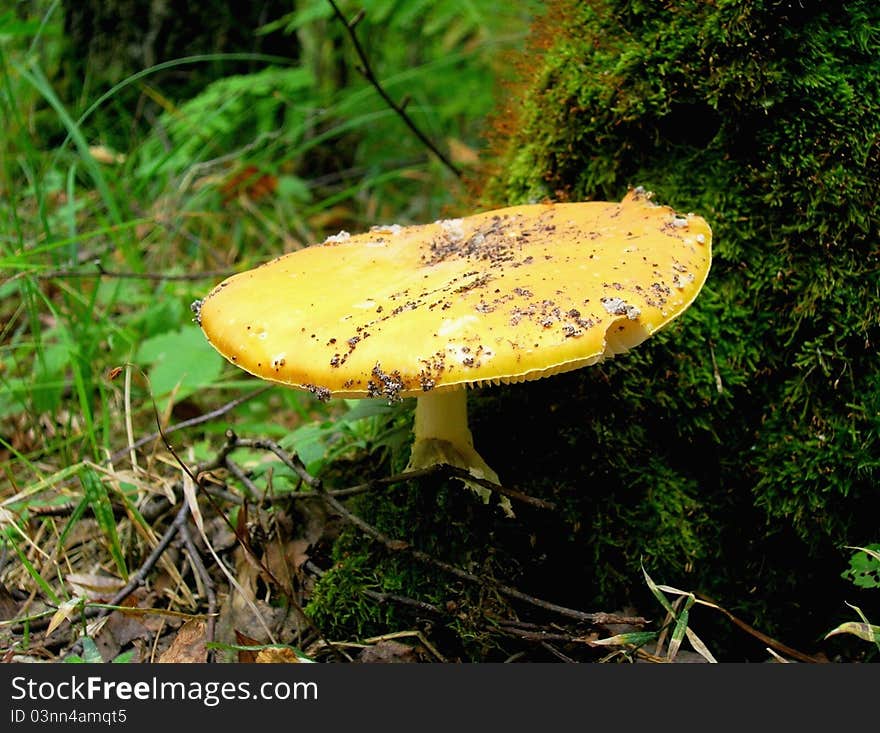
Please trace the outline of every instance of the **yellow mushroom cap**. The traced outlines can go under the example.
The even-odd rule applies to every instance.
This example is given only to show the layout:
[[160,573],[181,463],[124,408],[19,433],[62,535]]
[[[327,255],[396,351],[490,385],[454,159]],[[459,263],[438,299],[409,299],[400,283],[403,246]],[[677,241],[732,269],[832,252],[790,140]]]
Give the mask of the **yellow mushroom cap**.
[[424,225],[374,227],[370,232],[356,235],[340,234],[224,280],[199,304],[198,321],[212,345],[234,364],[259,377],[312,391],[320,397],[407,397],[466,386],[530,380],[582,367],[633,347],[684,311],[693,302],[708,275],[711,259],[711,229],[701,217],[653,204],[638,188],[621,201],[522,205]]

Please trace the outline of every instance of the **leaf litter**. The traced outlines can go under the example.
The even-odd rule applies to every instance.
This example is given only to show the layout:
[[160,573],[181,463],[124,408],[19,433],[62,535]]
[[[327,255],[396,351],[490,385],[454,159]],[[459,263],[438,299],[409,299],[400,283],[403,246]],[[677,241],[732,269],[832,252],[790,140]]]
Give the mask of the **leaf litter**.
[[[0,589],[1,631],[8,659],[74,660],[97,652],[103,661],[285,663],[340,661],[355,663],[440,663],[466,660],[444,629],[463,612],[452,601],[445,607],[364,587],[364,602],[411,608],[412,625],[369,638],[330,639],[304,611],[317,581],[332,567],[330,549],[344,523],[351,524],[388,549],[458,578],[460,582],[484,585],[487,598],[507,596],[508,602],[467,611],[482,620],[485,635],[511,651],[507,661],[633,661],[671,663],[716,661],[709,647],[693,628],[693,611],[706,606],[732,615],[694,594],[657,584],[645,572],[645,580],[668,614],[657,632],[633,608],[613,613],[589,613],[555,605],[410,548],[407,543],[383,535],[344,507],[345,496],[393,486],[408,475],[376,479],[355,487],[327,488],[305,471],[295,455],[268,441],[247,441],[227,432],[227,440],[214,457],[188,468],[174,453],[142,456],[139,465],[177,469],[177,479],[160,478],[161,490],[145,490],[150,474],[142,471],[126,503],[120,502],[121,478],[107,467],[91,476],[116,488],[102,493],[115,520],[115,548],[101,535],[101,527],[86,515],[64,528],[64,521],[17,522],[29,562],[6,573]],[[236,449],[258,450],[258,460],[285,464],[303,481],[297,492],[274,493],[271,470],[253,473],[263,484],[256,485],[233,459]],[[785,658],[793,651],[769,639],[768,655]],[[123,549],[130,578],[120,576],[121,566],[111,549]],[[125,507],[134,505],[145,526]],[[685,640],[693,651],[681,649]]]

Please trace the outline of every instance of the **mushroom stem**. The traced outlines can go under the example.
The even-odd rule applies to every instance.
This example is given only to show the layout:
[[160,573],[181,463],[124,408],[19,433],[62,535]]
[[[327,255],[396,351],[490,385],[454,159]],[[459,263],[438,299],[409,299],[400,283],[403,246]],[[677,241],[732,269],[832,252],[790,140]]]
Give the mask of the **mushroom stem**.
[[[414,421],[414,440],[408,469],[413,470],[439,464],[448,464],[467,470],[473,477],[500,484],[497,473],[490,468],[474,448],[472,434],[468,427],[467,408],[467,390],[462,388],[449,390],[429,392],[417,397]],[[479,494],[487,502],[492,494],[485,487],[465,479],[464,483]],[[509,504],[505,503],[505,512]]]
[[448,390],[427,392],[417,398],[414,427],[416,441],[433,439],[449,442],[456,446],[460,445],[469,450],[473,448],[473,437],[468,427],[467,406],[467,393],[465,389]]

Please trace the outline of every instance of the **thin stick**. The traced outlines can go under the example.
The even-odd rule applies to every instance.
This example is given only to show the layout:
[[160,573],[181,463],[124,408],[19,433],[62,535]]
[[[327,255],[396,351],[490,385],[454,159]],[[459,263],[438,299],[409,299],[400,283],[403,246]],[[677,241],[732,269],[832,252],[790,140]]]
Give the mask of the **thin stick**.
[[555,656],[562,661],[566,663],[576,663],[574,659],[573,659],[554,647],[554,646],[547,641],[541,641],[540,644],[543,648]]
[[[215,619],[217,608],[217,602],[214,584],[197,548],[187,525],[184,523],[179,526],[179,533],[189,554],[190,561],[195,572],[199,576],[201,583],[204,588],[207,601],[206,641],[209,646],[215,639]],[[209,647],[208,656],[208,661],[212,661],[214,652]]]
[[224,459],[224,465],[230,472],[241,484],[247,493],[250,500],[253,501],[260,493],[258,488],[245,473],[241,467],[230,458],[227,455]]
[[[466,478],[492,491],[537,508],[548,510],[557,509],[554,503],[528,495],[515,489],[508,488],[484,479],[474,477],[464,469],[446,464],[437,464],[431,466],[403,472],[390,476],[370,480],[364,483],[342,489],[330,490],[326,492],[337,498],[345,497],[368,492],[393,484],[441,474],[457,478]],[[243,439],[235,438],[234,446],[271,451],[300,476],[307,485],[315,487],[311,482],[319,481],[307,473],[301,463],[294,461],[282,447],[273,441],[265,439]],[[321,491],[302,491],[290,494],[290,498],[299,499],[322,495]]]
[[824,662],[822,658],[806,654],[772,638],[756,629],[707,597],[702,594],[696,594],[698,602],[720,612],[739,628],[778,652],[805,663],[815,663]]
[[321,484],[321,480],[310,475],[300,460],[290,454],[278,444],[268,439],[239,439],[232,431],[227,431],[227,440],[231,442],[233,447],[243,447],[269,451],[274,454],[308,486],[313,489],[317,489]]
[[461,172],[428,138],[415,124],[405,110],[406,105],[409,100],[405,97],[399,105],[389,95],[375,76],[366,54],[357,37],[355,28],[366,12],[362,10],[349,22],[342,13],[334,0],[328,0],[337,18],[342,24],[350,38],[353,46],[361,64],[360,71],[366,79],[376,90],[384,101],[403,121],[411,131],[441,162],[444,166],[458,178],[462,176]]
[[607,624],[612,623],[638,625],[645,625],[648,621],[641,617],[624,616],[599,612],[590,613],[572,609],[540,599],[489,578],[480,577],[453,565],[437,559],[424,552],[410,546],[407,542],[389,537],[351,512],[333,496],[326,492],[322,492],[322,496],[327,504],[347,521],[392,551],[405,552],[420,562],[430,565],[463,580],[482,585],[488,585],[504,595],[569,618],[594,624]]
[[[107,270],[98,259],[88,264],[96,269],[92,270],[79,269],[80,266],[74,268],[35,273],[33,277],[39,280],[53,279],[100,278],[145,280],[158,282],[167,281],[195,281],[206,279],[225,278],[235,273],[233,271],[225,270],[213,270],[182,274],[175,274],[148,272],[140,273],[129,271],[123,271]],[[22,276],[26,273],[22,272]]]
[[[136,589],[145,582],[147,576],[156,564],[182,526],[188,518],[188,505],[183,501],[175,517],[156,546],[135,574],[131,576],[127,584],[108,602],[108,606],[118,606]],[[101,607],[96,615],[102,617],[110,613],[111,609]]]
[[139,448],[148,443],[158,439],[164,434],[168,435],[183,429],[193,427],[220,417],[235,409],[242,404],[266,392],[274,386],[270,384],[259,388],[243,396],[236,398],[214,410],[180,422],[163,429],[142,437],[132,444],[117,451],[111,456],[111,462],[115,461],[130,451]]

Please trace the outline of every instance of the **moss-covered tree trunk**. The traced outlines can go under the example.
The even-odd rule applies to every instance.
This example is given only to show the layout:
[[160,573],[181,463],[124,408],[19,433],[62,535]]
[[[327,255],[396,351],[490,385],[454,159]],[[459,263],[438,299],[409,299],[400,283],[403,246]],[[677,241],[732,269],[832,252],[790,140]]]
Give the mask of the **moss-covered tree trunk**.
[[[872,605],[839,577],[850,553],[843,547],[880,541],[880,248],[880,5],[874,2],[577,2],[561,0],[537,23],[520,84],[498,115],[496,172],[481,190],[483,207],[548,200],[620,199],[633,185],[653,191],[656,201],[704,216],[713,227],[715,259],[708,283],[694,305],[677,323],[634,351],[595,367],[528,385],[484,390],[471,404],[475,443],[507,484],[559,503],[559,512],[519,511],[515,521],[476,525],[466,555],[529,592],[571,605],[613,608],[635,601],[647,615],[657,614],[638,568],[642,562],[656,580],[709,594],[764,629],[810,648],[834,624],[853,615],[843,601]],[[388,527],[436,549],[454,525],[458,550],[463,519],[434,506],[427,521],[425,502],[394,505],[391,498],[371,514]],[[443,578],[417,589],[436,600],[448,592]]]

